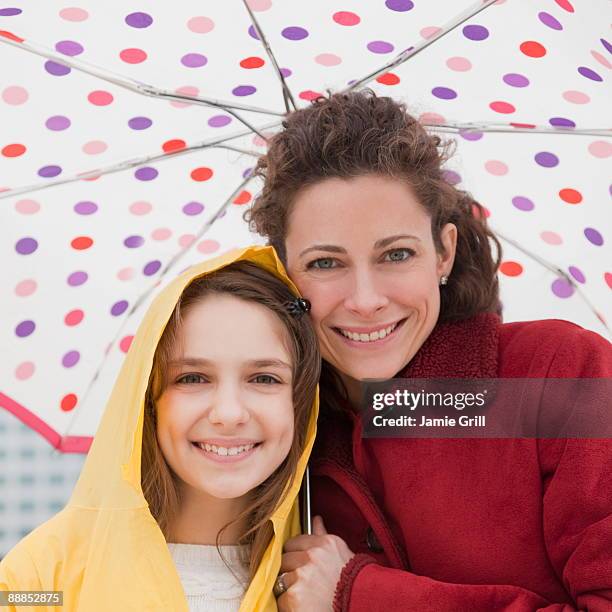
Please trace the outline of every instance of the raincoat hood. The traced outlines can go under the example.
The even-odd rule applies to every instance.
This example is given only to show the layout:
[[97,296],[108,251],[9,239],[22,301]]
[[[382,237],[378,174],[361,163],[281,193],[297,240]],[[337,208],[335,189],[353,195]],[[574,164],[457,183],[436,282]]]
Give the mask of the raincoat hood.
[[[69,502],[63,510],[25,537],[0,563],[0,590],[63,590],[63,610],[107,611],[112,609],[187,612],[188,605],[166,541],[156,521],[151,514],[141,488],[141,455],[145,396],[155,351],[166,324],[183,290],[195,279],[240,260],[251,261],[284,281],[295,295],[299,295],[272,248],[258,246],[237,250],[189,268],[161,291],[147,312],[132,343],[109,400],[80,476]],[[282,548],[285,541],[300,532],[298,493],[315,437],[318,402],[316,398],[309,419],[306,445],[298,465],[296,478],[287,495],[271,516],[274,534],[260,565],[243,598],[241,610],[277,610],[272,588],[280,567]]]

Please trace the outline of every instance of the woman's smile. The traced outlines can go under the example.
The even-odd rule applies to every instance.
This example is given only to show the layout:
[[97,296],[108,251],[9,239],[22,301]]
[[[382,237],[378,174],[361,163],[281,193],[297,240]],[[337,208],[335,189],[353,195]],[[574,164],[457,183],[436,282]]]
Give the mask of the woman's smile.
[[399,329],[403,325],[407,318],[403,318],[393,323],[367,327],[331,327],[336,334],[346,345],[360,349],[367,349],[378,348],[386,345],[396,337]]

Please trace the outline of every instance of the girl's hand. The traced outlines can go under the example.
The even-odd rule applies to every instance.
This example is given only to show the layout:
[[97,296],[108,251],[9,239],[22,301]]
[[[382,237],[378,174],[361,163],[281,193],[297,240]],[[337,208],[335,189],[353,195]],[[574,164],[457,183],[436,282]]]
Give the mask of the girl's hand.
[[322,612],[333,610],[333,601],[336,587],[343,567],[354,555],[342,538],[327,533],[322,518],[316,515],[313,520],[313,535],[301,535],[288,540],[284,548],[285,552],[282,557],[281,570],[287,590],[277,600],[278,607],[281,612],[310,612],[314,610]]

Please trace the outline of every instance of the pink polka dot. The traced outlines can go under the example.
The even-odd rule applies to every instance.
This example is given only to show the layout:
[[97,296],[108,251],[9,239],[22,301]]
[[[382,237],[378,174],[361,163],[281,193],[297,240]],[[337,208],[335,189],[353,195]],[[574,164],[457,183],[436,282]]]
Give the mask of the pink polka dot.
[[15,207],[16,211],[20,213],[20,214],[29,215],[39,212],[40,208],[40,204],[33,200],[27,199],[16,201]]
[[102,153],[107,150],[108,146],[104,141],[94,140],[88,142],[84,144],[82,148],[83,152],[90,155],[94,155]]
[[147,54],[144,50],[137,48],[126,48],[121,51],[119,55],[121,60],[126,63],[131,64],[138,64],[143,62],[148,58]]
[[262,12],[267,10],[271,8],[272,4],[271,0],[247,0],[247,3],[253,12]]
[[576,104],[585,104],[590,102],[590,97],[585,93],[579,91],[573,90],[566,90],[562,95],[565,100],[571,103]]
[[91,104],[98,106],[106,106],[112,103],[114,98],[111,93],[103,90],[92,91],[88,96],[88,99]]
[[122,268],[117,274],[118,279],[123,281],[127,281],[132,279],[134,275],[134,269],[131,267],[125,267],[127,268]]
[[10,86],[5,88],[2,92],[2,99],[8,104],[17,106],[23,104],[28,100],[29,96],[28,91],[24,88],[20,86]]
[[323,53],[318,55],[314,58],[315,62],[323,66],[335,66],[341,63],[342,59],[338,56],[334,54],[328,53]]
[[468,71],[472,68],[472,64],[467,58],[459,56],[450,57],[446,62],[447,67],[452,70],[461,72]]
[[137,201],[132,203],[129,208],[130,212],[134,215],[140,216],[145,215],[151,212],[153,206],[149,202],[143,201]]
[[168,228],[156,228],[151,234],[151,239],[158,241],[162,241],[168,239],[172,235],[172,231]]
[[25,279],[17,284],[15,288],[15,294],[20,297],[26,297],[32,295],[37,289],[37,282],[32,279]]
[[182,234],[184,235],[180,236],[178,242],[181,247],[185,248],[191,245],[195,240],[196,239],[195,235],[191,234]]
[[200,242],[197,247],[198,251],[204,254],[208,254],[213,253],[219,249],[220,243],[214,240],[205,240]]
[[447,121],[443,116],[436,113],[428,112],[421,114],[418,118],[419,122],[425,124],[432,124],[436,125],[443,124]]
[[508,166],[504,163],[500,161],[496,160],[490,160],[485,163],[485,168],[487,172],[493,175],[498,176],[502,176],[508,174]]
[[256,146],[261,147],[265,147],[267,144],[265,140],[258,135],[255,135],[252,140],[253,144]]
[[427,39],[431,38],[437,34],[441,31],[441,28],[436,26],[427,26],[429,27],[425,27],[420,30],[420,34],[422,38]]
[[[193,96],[197,96],[199,93],[199,89],[194,86],[182,86],[175,90],[177,94],[180,94]],[[169,103],[176,108],[185,108],[192,105],[184,102],[173,101]]]
[[593,50],[591,52],[592,57],[599,63],[603,66],[608,69],[612,69],[612,63],[605,57],[597,51]]
[[35,371],[35,364],[29,361],[25,361],[18,365],[15,371],[15,377],[19,380],[27,380],[33,375]]
[[612,156],[612,143],[605,141],[601,140],[599,141],[595,141],[590,144],[588,148],[589,152],[594,156],[600,158],[606,158]]
[[84,21],[88,19],[89,15],[87,11],[81,8],[75,7],[68,7],[70,8],[65,8],[59,11],[59,16],[63,19],[67,21],[75,22],[79,22]]
[[187,23],[187,26],[189,30],[195,33],[201,33],[201,34],[209,32],[214,29],[214,22],[210,18],[203,16],[196,16],[189,19]]
[[541,239],[546,243],[550,245],[559,245],[563,243],[563,239],[558,233],[550,231],[545,231],[540,234]]

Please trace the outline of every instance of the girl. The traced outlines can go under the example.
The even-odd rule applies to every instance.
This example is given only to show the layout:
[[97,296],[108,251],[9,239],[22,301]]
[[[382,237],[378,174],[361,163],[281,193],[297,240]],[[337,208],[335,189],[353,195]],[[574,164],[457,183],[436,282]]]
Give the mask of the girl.
[[129,351],[78,482],[66,508],[22,540],[0,564],[0,591],[63,591],[63,610],[238,610],[276,609],[272,588],[279,569],[283,541],[299,532],[299,518],[295,503],[315,432],[317,382],[320,362],[314,333],[306,315],[307,303],[297,297],[271,247],[254,247],[190,268],[163,290],[147,313]]

